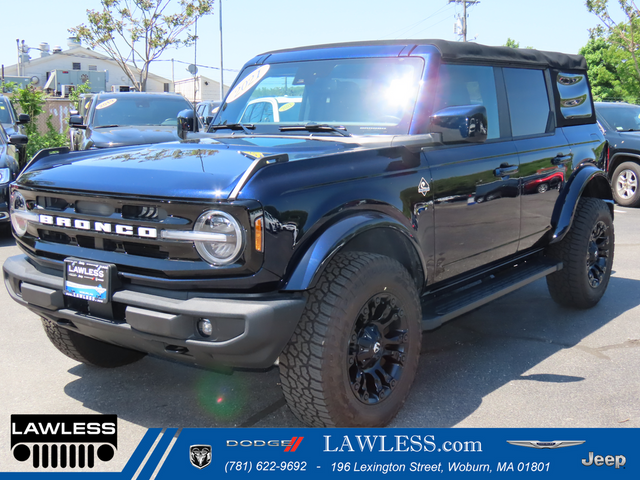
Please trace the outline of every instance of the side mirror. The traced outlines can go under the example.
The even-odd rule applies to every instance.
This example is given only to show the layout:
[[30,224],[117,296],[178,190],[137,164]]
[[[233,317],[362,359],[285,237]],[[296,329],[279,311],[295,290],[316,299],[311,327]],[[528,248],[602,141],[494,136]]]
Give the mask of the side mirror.
[[26,124],[30,123],[31,120],[29,115],[27,114],[19,114],[17,124],[19,125]]
[[187,137],[187,132],[197,132],[197,122],[194,115],[194,111],[191,109],[186,109],[179,112],[177,118],[177,134],[180,139],[185,140]]
[[442,134],[442,143],[481,143],[486,141],[487,137],[487,117],[486,108],[482,105],[465,105],[461,106],[448,107],[439,111],[430,117],[430,133],[437,133]]
[[84,120],[83,116],[79,115],[71,115],[69,119],[69,127],[72,128],[86,129],[86,125],[84,125]]
[[27,135],[19,134],[15,133],[17,134],[10,135],[9,138],[9,142],[10,144],[18,146],[25,145],[28,143],[28,137]]

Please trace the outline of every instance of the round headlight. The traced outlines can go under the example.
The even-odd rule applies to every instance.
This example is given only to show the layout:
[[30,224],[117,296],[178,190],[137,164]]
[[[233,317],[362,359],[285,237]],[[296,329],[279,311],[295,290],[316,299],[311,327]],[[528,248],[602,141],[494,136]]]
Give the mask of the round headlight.
[[28,225],[28,214],[26,206],[26,202],[22,194],[15,190],[11,193],[10,200],[10,215],[13,228],[17,235],[21,237],[26,233]]
[[204,260],[213,265],[226,265],[234,262],[242,252],[244,240],[243,230],[236,220],[230,215],[224,212],[211,210],[204,213],[199,217],[194,227],[194,232],[201,232],[209,234],[214,234],[211,241],[195,241],[195,245],[199,254]]

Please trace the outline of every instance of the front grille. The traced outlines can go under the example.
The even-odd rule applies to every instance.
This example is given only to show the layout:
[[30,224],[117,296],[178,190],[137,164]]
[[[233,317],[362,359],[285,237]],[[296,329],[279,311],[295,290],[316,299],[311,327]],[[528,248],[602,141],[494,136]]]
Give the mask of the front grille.
[[[98,262],[116,265],[119,276],[144,285],[144,277],[183,279],[202,279],[214,276],[238,276],[252,275],[260,269],[263,257],[248,247],[235,264],[213,268],[200,257],[192,241],[174,241],[162,239],[160,233],[164,230],[192,230],[195,223],[203,212],[214,207],[210,202],[169,201],[137,199],[128,199],[55,192],[50,194],[19,188],[30,211],[38,216],[39,222],[30,222],[26,234],[18,239],[18,243],[34,261],[44,268],[62,269],[62,260],[71,257],[90,259]],[[237,201],[232,204],[218,204],[220,209],[226,211],[239,221],[246,233],[246,246],[252,245],[252,231],[250,219],[263,211],[261,205],[254,201]],[[190,288],[186,283],[181,288]]]
[[[147,202],[124,201],[116,199],[95,199],[72,195],[46,195],[40,194],[29,199],[29,191],[23,192],[33,211],[39,214],[85,221],[107,223],[113,225],[121,223],[138,227],[154,228],[160,230],[169,228],[190,229],[201,212],[202,208],[177,204],[154,204]],[[114,233],[92,231],[53,225],[38,225],[34,233],[40,240],[54,244],[76,246],[88,249],[101,250],[148,258],[201,261],[192,244],[179,244],[175,242],[164,242],[157,238],[142,238],[120,235]]]
[[32,444],[31,451],[32,463],[34,468],[77,468],[93,468],[95,464],[95,449],[94,445],[74,444]]

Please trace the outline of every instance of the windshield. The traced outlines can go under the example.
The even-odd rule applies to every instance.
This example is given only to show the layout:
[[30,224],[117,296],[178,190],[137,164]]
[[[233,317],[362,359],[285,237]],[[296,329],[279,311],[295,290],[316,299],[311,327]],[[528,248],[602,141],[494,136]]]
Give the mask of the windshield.
[[[353,135],[396,134],[408,133],[423,67],[423,60],[419,58],[366,58],[313,61],[265,65],[250,67],[244,70],[223,105],[210,132],[216,125],[251,124],[256,127],[251,133],[277,133],[298,134],[304,130],[289,127],[307,127],[303,134],[309,134],[309,128],[315,125],[327,125],[345,127],[345,131]],[[323,129],[321,134],[336,135],[335,130]],[[313,128],[314,135],[320,133]]]
[[93,127],[110,126],[177,126],[177,114],[183,109],[193,109],[189,102],[182,97],[176,96],[151,95],[145,96],[124,94],[110,98],[98,98],[95,106],[93,122]]
[[630,105],[618,105],[614,107],[606,107],[597,109],[599,115],[603,117],[606,122],[614,129],[618,131],[636,131],[640,130],[640,106]]
[[7,103],[4,99],[0,99],[0,123],[4,123],[7,124],[13,123],[11,116],[10,111],[11,106],[7,104]]

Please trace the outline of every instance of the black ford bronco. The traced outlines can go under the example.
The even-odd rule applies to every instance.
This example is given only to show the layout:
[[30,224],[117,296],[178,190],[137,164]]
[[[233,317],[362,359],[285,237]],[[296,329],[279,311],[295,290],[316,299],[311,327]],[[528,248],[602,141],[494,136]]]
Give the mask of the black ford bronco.
[[13,299],[40,315],[47,334],[56,347],[73,359],[105,368],[136,362],[147,353],[210,368],[267,368],[278,363],[285,399],[300,420],[311,426],[378,426],[387,424],[402,407],[416,373],[423,330],[428,330],[544,276],[553,299],[566,306],[586,309],[595,305],[607,289],[614,255],[613,204],[610,183],[601,168],[605,140],[597,125],[583,57],[430,39],[326,45],[269,52],[246,63],[207,132],[193,132],[193,119],[184,114],[177,120],[182,142],[73,152],[41,151],[10,188],[13,231],[22,253],[4,263],[5,283]]

